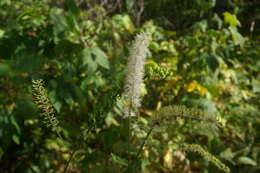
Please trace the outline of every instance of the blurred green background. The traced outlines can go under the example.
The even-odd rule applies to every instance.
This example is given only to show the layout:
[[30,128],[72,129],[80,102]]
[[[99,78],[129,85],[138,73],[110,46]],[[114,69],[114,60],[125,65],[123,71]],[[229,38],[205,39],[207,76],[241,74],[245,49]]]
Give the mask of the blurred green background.
[[[147,32],[150,38],[149,53],[145,68],[142,106],[138,120],[143,126],[139,133],[133,133],[130,151],[135,154],[146,133],[144,129],[149,127],[149,120],[155,111],[164,106],[180,104],[221,115],[224,126],[218,130],[207,129],[188,121],[177,120],[166,126],[162,132],[155,132],[148,140],[138,161],[136,172],[153,173],[217,173],[221,171],[201,157],[193,153],[185,153],[178,148],[178,143],[197,143],[221,160],[235,173],[256,173],[260,171],[260,0],[89,0],[0,0],[0,173],[58,173],[63,172],[71,151],[75,152],[68,171],[72,173],[99,173],[120,172],[126,165],[128,142],[126,138],[128,126],[122,119],[122,105],[120,101],[126,71],[125,67],[129,53],[128,49],[135,35],[140,32]],[[31,83],[32,79],[43,79],[51,101],[57,113],[63,138],[63,141],[42,124],[38,109],[33,102]]]

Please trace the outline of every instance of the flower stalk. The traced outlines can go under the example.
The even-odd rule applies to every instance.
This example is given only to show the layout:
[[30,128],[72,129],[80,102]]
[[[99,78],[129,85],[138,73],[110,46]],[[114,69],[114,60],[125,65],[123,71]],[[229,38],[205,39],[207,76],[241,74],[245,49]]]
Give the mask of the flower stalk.
[[130,55],[128,59],[127,66],[127,74],[125,82],[125,84],[123,96],[126,102],[126,105],[124,109],[124,115],[125,117],[132,116],[136,116],[136,113],[141,104],[141,84],[143,83],[144,69],[145,61],[147,56],[149,43],[148,36],[146,33],[141,33],[136,36],[132,46],[130,50]]
[[55,115],[55,112],[53,107],[48,97],[47,91],[45,89],[43,80],[39,79],[40,80],[34,80],[32,81],[32,85],[33,91],[34,101],[41,112],[40,114],[43,118],[43,122],[45,123],[47,127],[51,127],[52,129],[52,130],[56,131],[58,129],[56,129],[59,123]]

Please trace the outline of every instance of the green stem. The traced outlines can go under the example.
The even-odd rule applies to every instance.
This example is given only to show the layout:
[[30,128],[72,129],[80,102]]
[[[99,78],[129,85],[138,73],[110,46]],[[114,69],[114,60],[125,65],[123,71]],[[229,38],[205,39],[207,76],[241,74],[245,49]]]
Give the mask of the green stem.
[[[130,147],[131,137],[130,124],[131,126],[130,120],[130,116],[129,114],[128,121],[128,166],[129,168],[130,160]],[[131,111],[130,109],[129,113]]]
[[152,126],[146,136],[144,140],[143,141],[143,142],[139,148],[138,152],[134,160],[137,159],[138,159],[138,158],[141,153],[142,149],[144,146],[149,137],[152,132],[154,126]]
[[[67,162],[65,167],[64,172],[65,173],[68,171],[69,165],[72,160],[73,157],[76,152],[77,149],[76,148],[71,152],[69,160]],[[87,130],[87,136],[90,132],[94,127],[94,124],[92,127]],[[63,140],[64,140],[59,133],[58,132],[58,136]]]
[[70,157],[66,164],[66,166],[64,170],[64,173],[66,173],[68,169],[70,163],[72,159],[74,154],[75,154],[76,150],[75,148],[73,152],[71,152]]
[[156,124],[152,125],[152,126],[148,132],[140,147],[139,148],[139,149],[136,155],[131,164],[129,162],[128,166],[124,172],[126,173],[131,171],[130,170],[132,163],[136,161],[140,155],[145,144],[149,137],[152,132],[155,125]]

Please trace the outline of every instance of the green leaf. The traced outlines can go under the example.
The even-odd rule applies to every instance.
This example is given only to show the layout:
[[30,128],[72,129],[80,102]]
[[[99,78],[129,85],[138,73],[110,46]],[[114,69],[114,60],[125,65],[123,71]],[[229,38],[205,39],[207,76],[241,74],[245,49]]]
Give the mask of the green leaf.
[[213,55],[208,55],[207,58],[207,62],[209,67],[213,72],[219,67],[219,63],[217,57]]
[[72,15],[78,16],[80,12],[80,11],[75,1],[73,0],[65,0],[65,6],[74,14]]
[[125,30],[131,33],[134,31],[134,25],[131,20],[131,18],[127,15],[116,15],[112,17],[112,21],[115,26],[118,30]]
[[97,63],[96,62],[91,59],[93,58],[90,58],[88,64],[88,70],[91,74],[95,72],[97,69]]
[[238,160],[239,163],[244,164],[255,166],[257,166],[257,162],[252,159],[248,157],[242,156],[243,157],[239,157]]
[[122,18],[124,26],[128,32],[129,31],[131,34],[134,30],[134,25],[131,20],[131,19],[128,15],[124,15],[126,16],[122,16],[124,17]]
[[53,105],[53,106],[58,113],[60,113],[61,107],[62,107],[62,103],[58,101],[56,101]]
[[81,53],[82,61],[83,65],[85,65],[89,63],[89,59],[91,59],[91,49],[90,48],[86,48],[84,49],[83,49]]
[[15,128],[18,134],[22,133],[21,132],[21,130],[18,124],[13,116],[10,116],[10,121],[11,123]]
[[50,11],[50,18],[53,25],[54,35],[57,36],[61,33],[66,31],[69,30],[69,26],[68,25],[65,17],[64,14],[63,14],[61,9],[56,8],[52,8]]
[[234,154],[231,150],[231,148],[227,148],[227,149],[222,152],[221,151],[220,157],[227,159],[231,159],[234,158]]
[[217,23],[218,27],[219,30],[222,26],[223,22],[221,18],[216,14],[214,14],[213,18],[213,22],[214,21]]
[[130,12],[132,11],[135,3],[135,0],[126,0],[126,3],[127,11]]
[[224,14],[224,21],[230,25],[232,27],[242,26],[241,25],[239,21],[236,17],[237,16],[230,14],[232,13],[226,12],[224,12],[223,16]]
[[5,76],[10,74],[11,70],[10,66],[8,64],[4,63],[0,63],[0,76]]
[[260,93],[260,81],[253,79],[252,84],[254,94],[255,93],[258,93],[256,92]]
[[235,42],[235,45],[240,45],[242,48],[244,45],[245,39],[244,38],[237,30],[237,29],[233,27],[229,27],[229,29],[231,32],[233,41]]
[[95,59],[97,63],[98,64],[103,67],[107,69],[109,69],[109,63],[108,59],[106,55],[100,48],[96,47],[92,50],[93,53],[96,57],[96,59]]
[[87,65],[88,69],[89,74],[90,73],[94,73],[97,69],[97,62],[93,59],[96,57],[93,57],[92,53],[92,49],[90,48],[85,48],[84,50],[83,48],[82,54],[81,52],[82,56],[83,65]]
[[119,126],[119,124],[116,119],[115,119],[111,113],[109,113],[105,120],[106,124],[109,126],[113,125],[118,126]]
[[127,166],[128,164],[127,160],[124,159],[112,153],[111,154],[113,161],[121,165]]
[[18,136],[17,135],[13,135],[12,138],[12,139],[18,146],[20,143],[20,141]]
[[5,33],[5,31],[1,29],[0,30],[0,39],[2,39],[4,37]]
[[17,65],[16,66],[17,70],[21,72],[25,72],[34,73],[38,71],[44,63],[45,61],[45,57],[43,55],[35,53],[36,54],[28,54],[26,53],[18,57]]

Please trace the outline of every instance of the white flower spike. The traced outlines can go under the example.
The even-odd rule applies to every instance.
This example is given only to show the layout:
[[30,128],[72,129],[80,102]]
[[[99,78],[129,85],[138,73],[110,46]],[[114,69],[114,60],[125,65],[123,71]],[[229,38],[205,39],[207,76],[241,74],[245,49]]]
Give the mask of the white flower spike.
[[130,50],[130,56],[128,57],[127,68],[127,74],[125,82],[124,92],[123,95],[126,102],[126,105],[124,109],[124,115],[125,117],[132,116],[136,116],[136,113],[141,104],[140,105],[141,99],[141,85],[143,81],[145,60],[147,56],[149,43],[148,36],[146,33],[141,33],[136,36],[132,46]]

